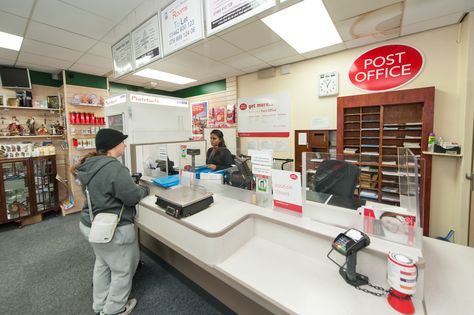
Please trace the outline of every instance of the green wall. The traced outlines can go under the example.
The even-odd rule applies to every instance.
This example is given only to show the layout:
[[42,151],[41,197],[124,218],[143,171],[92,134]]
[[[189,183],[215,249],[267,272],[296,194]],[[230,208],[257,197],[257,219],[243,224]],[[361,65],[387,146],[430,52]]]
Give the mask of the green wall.
[[63,84],[62,79],[62,75],[58,75],[59,79],[61,80],[56,80],[52,78],[52,74],[50,73],[41,72],[37,71],[30,70],[30,76],[32,85],[33,84],[41,85],[55,87],[59,87]]
[[[184,89],[171,92],[155,89],[147,89],[142,87],[125,84],[109,82],[110,94],[117,94],[129,91],[154,94],[184,98],[218,92],[226,90],[226,80],[221,80],[209,83]],[[66,84],[82,86],[103,89],[107,89],[107,79],[104,77],[69,71],[65,71],[66,77]],[[63,86],[62,75],[58,75],[61,80],[53,80],[51,73],[40,72],[31,70],[30,73],[32,85],[33,84],[56,87]]]

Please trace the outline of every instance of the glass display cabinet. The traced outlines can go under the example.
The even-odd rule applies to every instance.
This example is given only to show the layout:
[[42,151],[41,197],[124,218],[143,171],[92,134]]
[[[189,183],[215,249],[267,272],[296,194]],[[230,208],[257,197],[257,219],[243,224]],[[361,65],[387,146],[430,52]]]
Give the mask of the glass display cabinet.
[[16,159],[0,161],[1,165],[0,169],[2,181],[2,185],[3,197],[1,198],[2,212],[0,218],[2,223],[20,219],[29,215],[33,212],[31,200],[30,187],[30,174],[29,159],[25,158],[23,159]]
[[56,177],[56,160],[54,155],[52,156],[46,156],[30,158],[8,159],[0,160],[0,177],[2,180],[0,184],[0,223],[6,223],[14,221],[20,221],[26,217],[39,214],[53,210],[58,210],[58,193]]
[[34,186],[36,202],[36,213],[42,213],[51,210],[58,210],[58,205],[57,182],[55,179],[56,175],[56,169],[55,156],[46,156],[42,157],[31,158],[34,175]]

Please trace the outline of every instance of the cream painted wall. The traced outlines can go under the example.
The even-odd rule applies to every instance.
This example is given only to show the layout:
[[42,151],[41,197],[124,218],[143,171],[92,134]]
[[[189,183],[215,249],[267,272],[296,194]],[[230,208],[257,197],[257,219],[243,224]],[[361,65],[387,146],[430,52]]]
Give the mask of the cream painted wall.
[[[465,136],[464,131],[464,123],[466,108],[466,96],[461,94],[461,87],[465,89],[466,73],[460,72],[461,62],[466,62],[465,51],[469,45],[465,41],[472,40],[463,31],[462,27],[469,28],[469,21],[465,20],[462,24],[450,26],[392,40],[386,42],[348,50],[292,64],[290,74],[280,75],[278,70],[275,77],[267,79],[258,79],[257,72],[238,77],[237,94],[239,98],[281,92],[286,92],[290,95],[291,109],[291,130],[300,129],[309,129],[311,117],[327,117],[330,122],[330,128],[336,129],[337,117],[337,97],[329,97],[321,98],[317,97],[318,73],[336,70],[340,75],[340,90],[339,96],[343,96],[366,93],[351,85],[347,74],[352,62],[364,52],[378,46],[396,43],[411,45],[419,49],[425,57],[425,66],[420,75],[413,81],[402,87],[402,89],[435,86],[435,103],[434,130],[436,135],[448,140],[472,143],[472,134]],[[465,185],[459,178],[464,161],[442,157],[433,159],[430,234],[434,236],[445,235],[450,228],[456,230],[456,243],[467,244],[466,205],[459,197]],[[290,134],[290,151],[279,153],[280,157],[294,157],[294,135]],[[247,143],[245,138],[241,140],[241,153],[247,153]]]

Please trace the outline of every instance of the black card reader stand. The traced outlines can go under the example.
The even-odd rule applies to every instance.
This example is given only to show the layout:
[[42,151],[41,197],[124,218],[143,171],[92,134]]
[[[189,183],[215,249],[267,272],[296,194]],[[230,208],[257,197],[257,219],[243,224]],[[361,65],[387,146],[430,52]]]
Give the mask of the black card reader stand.
[[368,284],[368,277],[363,275],[356,272],[357,256],[357,251],[351,253],[346,256],[346,267],[342,266],[340,267],[339,272],[345,281],[349,284],[356,287]]

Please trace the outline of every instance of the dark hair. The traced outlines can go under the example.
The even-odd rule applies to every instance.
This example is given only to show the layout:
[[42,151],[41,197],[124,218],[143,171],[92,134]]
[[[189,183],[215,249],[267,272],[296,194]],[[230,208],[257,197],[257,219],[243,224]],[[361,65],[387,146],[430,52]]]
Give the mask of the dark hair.
[[79,163],[75,164],[76,165],[71,166],[70,170],[73,175],[76,176],[77,174],[77,170],[86,160],[88,158],[96,156],[106,156],[108,151],[104,150],[96,150],[98,151],[88,153],[79,160]]
[[226,147],[226,146],[223,133],[221,133],[223,132],[217,129],[213,129],[215,130],[212,130],[210,134],[212,135],[213,134],[219,138],[220,142],[218,146],[221,147]]

